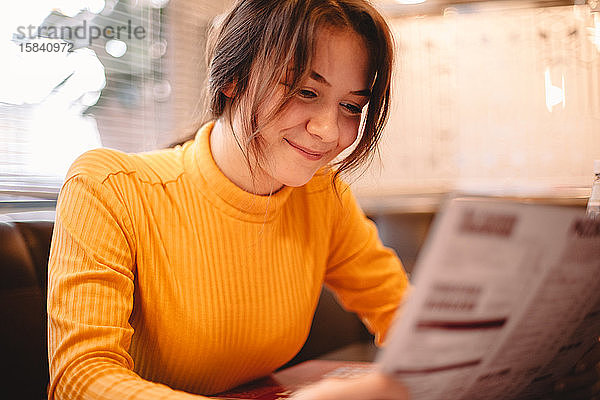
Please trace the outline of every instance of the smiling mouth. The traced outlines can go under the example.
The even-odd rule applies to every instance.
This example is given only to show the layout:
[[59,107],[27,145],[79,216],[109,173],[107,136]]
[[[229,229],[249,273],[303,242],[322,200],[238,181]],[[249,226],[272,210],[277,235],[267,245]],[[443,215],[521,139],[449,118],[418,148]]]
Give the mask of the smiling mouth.
[[318,159],[322,157],[325,153],[321,153],[312,151],[299,146],[292,142],[287,139],[283,139],[292,147],[305,155]]

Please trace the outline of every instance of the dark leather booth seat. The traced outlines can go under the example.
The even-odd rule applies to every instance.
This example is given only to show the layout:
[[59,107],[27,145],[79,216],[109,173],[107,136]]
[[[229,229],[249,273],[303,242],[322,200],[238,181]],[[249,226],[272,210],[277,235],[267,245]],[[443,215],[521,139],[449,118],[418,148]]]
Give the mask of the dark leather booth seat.
[[0,351],[2,363],[1,382],[2,396],[12,394],[13,398],[26,399],[35,399],[46,398],[46,389],[48,381],[47,343],[46,336],[46,300],[47,264],[54,217],[53,212],[34,212],[14,214],[0,215],[0,324]]
[[[0,324],[0,349],[2,370],[0,371],[1,397],[11,393],[19,399],[37,399],[46,398],[46,390],[48,382],[46,291],[47,285],[47,265],[54,218],[54,212],[40,211],[0,215]],[[305,360],[315,358],[353,343],[369,341],[373,339],[356,316],[343,310],[336,302],[332,294],[327,289],[323,290],[307,342],[297,356],[285,366],[289,366]]]

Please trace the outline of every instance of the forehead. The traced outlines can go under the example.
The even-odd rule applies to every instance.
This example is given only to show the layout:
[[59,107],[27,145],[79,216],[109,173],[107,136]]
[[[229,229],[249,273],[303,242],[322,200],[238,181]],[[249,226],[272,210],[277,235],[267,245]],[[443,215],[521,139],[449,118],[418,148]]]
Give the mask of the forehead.
[[315,51],[312,61],[311,69],[323,77],[333,86],[350,91],[369,89],[371,79],[369,53],[364,39],[358,34],[351,30],[344,30],[333,28],[326,27],[318,29],[315,39]]

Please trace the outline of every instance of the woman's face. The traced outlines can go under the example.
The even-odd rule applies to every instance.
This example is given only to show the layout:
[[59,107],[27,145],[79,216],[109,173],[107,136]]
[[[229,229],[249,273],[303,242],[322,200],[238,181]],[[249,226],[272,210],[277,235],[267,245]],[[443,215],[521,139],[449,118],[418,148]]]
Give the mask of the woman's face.
[[[262,166],[265,178],[270,179],[272,187],[276,189],[283,185],[297,187],[307,183],[318,170],[332,160],[353,143],[357,137],[362,109],[369,100],[371,78],[369,68],[368,52],[363,39],[356,33],[352,31],[327,28],[323,28],[318,31],[315,51],[309,78],[301,84],[301,90],[278,116],[260,132],[266,146],[265,154],[268,159],[268,165]],[[277,98],[263,108],[268,111],[275,106]],[[264,115],[259,114],[258,124],[264,119]],[[279,87],[283,94],[285,81]]]

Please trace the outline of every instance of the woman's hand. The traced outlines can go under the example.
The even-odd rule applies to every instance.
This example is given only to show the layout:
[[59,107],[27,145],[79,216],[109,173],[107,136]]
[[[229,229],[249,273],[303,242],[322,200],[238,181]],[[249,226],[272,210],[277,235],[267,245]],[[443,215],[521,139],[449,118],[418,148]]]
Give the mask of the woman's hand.
[[596,341],[596,345],[582,357],[582,358],[576,365],[573,372],[566,377],[558,381],[555,386],[555,393],[553,398],[557,400],[567,399],[570,400],[585,400],[600,399],[600,342]]
[[375,371],[359,377],[346,379],[334,378],[325,379],[304,388],[294,394],[290,400],[408,400],[409,396],[407,388],[399,382],[379,371]]

